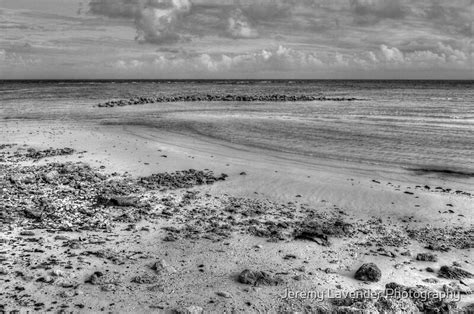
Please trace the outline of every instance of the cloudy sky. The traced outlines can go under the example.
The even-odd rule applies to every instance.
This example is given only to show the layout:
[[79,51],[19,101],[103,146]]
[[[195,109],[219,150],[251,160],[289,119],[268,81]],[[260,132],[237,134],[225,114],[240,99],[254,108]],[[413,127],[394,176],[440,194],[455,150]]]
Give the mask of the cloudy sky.
[[0,0],[0,79],[57,78],[286,78],[391,78],[474,79],[474,51],[473,34],[474,0],[220,0]]

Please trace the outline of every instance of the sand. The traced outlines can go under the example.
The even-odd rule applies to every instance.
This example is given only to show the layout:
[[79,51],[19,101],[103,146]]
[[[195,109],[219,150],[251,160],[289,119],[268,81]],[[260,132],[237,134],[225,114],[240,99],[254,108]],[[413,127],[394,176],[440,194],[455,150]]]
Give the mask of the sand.
[[[357,289],[383,289],[387,283],[394,282],[408,286],[425,285],[437,291],[455,280],[438,278],[436,272],[443,265],[459,264],[461,268],[474,273],[472,248],[463,249],[453,248],[448,252],[434,252],[438,257],[438,262],[422,262],[415,259],[417,253],[430,251],[425,248],[426,244],[412,239],[404,246],[361,246],[362,239],[347,237],[332,237],[329,248],[310,241],[291,239],[275,242],[243,232],[236,232],[224,240],[181,238],[171,242],[163,241],[167,233],[162,227],[179,224],[179,218],[138,222],[132,230],[126,230],[128,224],[118,224],[108,232],[97,230],[77,232],[49,232],[37,229],[34,236],[42,239],[41,243],[26,241],[25,245],[2,244],[2,251],[17,253],[4,263],[11,265],[31,248],[42,247],[44,252],[30,253],[37,262],[52,255],[71,262],[71,268],[65,269],[54,283],[21,280],[9,273],[9,282],[1,275],[0,290],[5,291],[0,300],[8,310],[59,310],[63,304],[67,311],[151,312],[183,309],[210,312],[235,311],[243,312],[321,309],[328,310],[332,307],[330,300],[284,299],[285,291],[353,291]],[[220,198],[231,197],[265,200],[281,204],[291,203],[323,213],[344,212],[351,222],[360,221],[368,225],[375,219],[379,219],[395,230],[419,229],[427,226],[445,228],[461,227],[472,232],[474,203],[472,195],[453,193],[457,190],[473,194],[473,179],[434,175],[420,175],[401,169],[324,160],[236,145],[202,137],[178,134],[138,125],[102,125],[90,122],[18,120],[1,121],[0,143],[10,143],[38,149],[71,147],[80,153],[43,159],[37,162],[27,161],[22,163],[39,165],[53,162],[80,161],[98,168],[103,166],[106,173],[128,173],[133,177],[190,169],[207,169],[228,175],[228,180],[194,188],[201,195]],[[262,270],[284,279],[284,285],[252,287],[238,282],[237,276],[244,269]],[[372,283],[354,280],[354,272],[365,262],[374,262],[382,270],[382,280]],[[20,284],[31,297],[44,306],[13,302],[10,291]],[[124,259],[120,262],[88,254],[79,259],[71,257],[70,251],[79,254],[100,249],[109,250]],[[96,271],[114,273],[116,278],[109,284],[93,285],[85,282]],[[59,233],[70,239],[81,239],[81,248],[64,251],[63,242],[54,239]],[[2,230],[2,239],[17,239],[23,227],[19,224]],[[149,268],[160,259],[173,267],[173,271],[156,274]],[[474,302],[474,295],[463,295],[457,305],[460,309]],[[132,282],[134,277],[145,274],[152,277],[150,283],[140,284]],[[74,282],[78,285],[66,290],[57,285],[62,280]],[[463,279],[464,289],[474,289],[474,279]],[[36,278],[41,273],[22,266],[22,271]],[[161,192],[181,196],[184,191]],[[437,187],[450,188],[449,192],[434,189]],[[427,278],[437,279],[431,283],[423,282]],[[426,272],[428,266],[434,269],[435,273]]]

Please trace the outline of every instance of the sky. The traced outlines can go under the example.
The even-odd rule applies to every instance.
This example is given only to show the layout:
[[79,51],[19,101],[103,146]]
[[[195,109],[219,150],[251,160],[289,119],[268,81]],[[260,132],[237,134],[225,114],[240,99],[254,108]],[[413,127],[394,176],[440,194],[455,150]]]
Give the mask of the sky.
[[0,79],[474,79],[474,45],[473,38],[474,0],[200,0],[0,0]]

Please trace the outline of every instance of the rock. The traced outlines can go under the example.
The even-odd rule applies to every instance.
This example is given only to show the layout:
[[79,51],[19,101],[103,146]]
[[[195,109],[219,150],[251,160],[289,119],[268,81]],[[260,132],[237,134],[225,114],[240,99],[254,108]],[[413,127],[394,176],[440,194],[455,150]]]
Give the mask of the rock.
[[271,286],[275,286],[280,284],[284,281],[281,278],[277,277],[273,277],[269,274],[267,272],[261,271],[254,271],[247,269],[240,273],[238,277],[238,281],[241,283],[246,284],[257,286],[262,285]]
[[174,267],[169,265],[165,260],[161,260],[154,263],[151,268],[158,273],[169,273],[167,274],[175,273],[177,272],[175,268]]
[[0,267],[0,275],[7,275],[9,274],[8,269],[4,267]]
[[52,270],[51,273],[52,276],[60,277],[64,276],[64,275],[63,271],[59,269],[54,269],[56,270]]
[[147,274],[142,274],[144,275],[139,275],[132,278],[131,281],[131,282],[141,284],[151,284],[155,283],[160,279],[156,276]]
[[129,196],[109,195],[99,195],[97,199],[97,203],[100,205],[110,206],[127,207],[138,207],[139,203],[138,198]]
[[99,271],[95,271],[86,281],[86,283],[89,283],[93,285],[97,285],[101,284],[101,278],[105,275],[101,272]]
[[26,218],[28,218],[38,220],[41,218],[42,214],[42,212],[41,211],[34,208],[26,208],[28,209],[24,209],[24,214]]
[[37,282],[52,283],[54,282],[54,278],[53,278],[50,276],[44,276],[46,277],[41,277],[36,280]]
[[294,235],[295,239],[304,239],[313,241],[321,245],[326,246],[330,245],[328,238],[330,236],[339,237],[350,236],[354,229],[353,225],[345,222],[339,219],[332,221],[328,221],[322,222],[317,220],[304,223],[302,227],[296,229]]
[[71,298],[75,296],[75,292],[73,291],[61,291],[59,294],[60,297],[63,298]]
[[425,278],[427,279],[423,279],[422,281],[427,283],[434,284],[438,283],[440,281],[435,278]]
[[46,182],[51,183],[55,183],[59,176],[59,172],[55,170],[53,170],[49,172],[45,174],[44,174],[43,178]]
[[471,273],[460,268],[447,266],[442,266],[439,271],[438,273],[439,277],[449,279],[455,279],[472,278],[473,276]]
[[429,253],[418,253],[416,257],[416,260],[420,261],[433,262],[437,262],[438,260],[437,256],[435,254]]
[[217,295],[224,298],[232,298],[232,295],[230,293],[223,291],[218,291],[220,292],[216,292],[216,296]]
[[30,230],[23,230],[25,231],[21,231],[19,234],[22,236],[35,236],[35,232]]
[[356,272],[355,275],[355,279],[363,281],[376,282],[380,280],[382,275],[381,271],[378,267],[378,266],[373,263],[365,263],[367,264],[363,264]]

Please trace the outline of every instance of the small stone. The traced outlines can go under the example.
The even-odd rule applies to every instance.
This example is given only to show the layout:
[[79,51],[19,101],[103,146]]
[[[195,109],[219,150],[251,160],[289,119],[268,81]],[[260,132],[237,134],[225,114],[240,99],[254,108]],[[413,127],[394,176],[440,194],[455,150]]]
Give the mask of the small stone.
[[63,298],[70,298],[75,296],[75,292],[74,291],[70,291],[66,290],[67,291],[63,291],[59,293],[59,296]]
[[172,273],[176,273],[177,271],[174,267],[170,265],[164,260],[161,260],[154,263],[151,268],[158,273],[167,273],[171,274]]
[[23,230],[25,231],[21,231],[20,234],[22,236],[35,236],[35,232],[34,232],[30,230]]
[[435,278],[425,278],[427,279],[423,279],[422,281],[427,283],[434,284],[438,283],[440,281]]
[[230,293],[223,291],[218,291],[220,292],[216,292],[216,296],[217,295],[221,297],[228,298],[232,298],[232,295]]
[[382,275],[381,271],[378,267],[378,266],[373,263],[365,263],[367,264],[363,264],[356,272],[355,275],[355,279],[363,281],[376,282],[380,280]]
[[60,277],[64,276],[64,275],[63,271],[62,271],[58,269],[54,269],[56,270],[52,270],[51,273],[52,276]]
[[247,269],[246,269],[239,274],[238,280],[240,283],[252,285],[256,286],[260,285],[275,286],[280,284],[284,281],[281,278],[277,277],[275,278],[266,272],[262,271],[254,271]]
[[36,280],[38,282],[50,283],[54,282],[54,279],[50,276],[44,276],[46,277],[41,277]]
[[145,275],[140,275],[136,276],[131,279],[131,282],[141,284],[150,284],[155,283],[158,281],[158,277],[154,276],[155,275],[143,274]]

